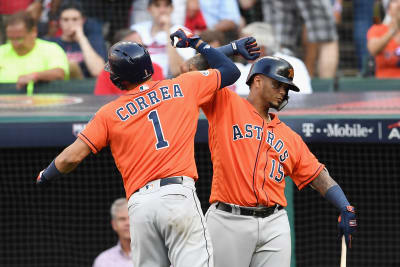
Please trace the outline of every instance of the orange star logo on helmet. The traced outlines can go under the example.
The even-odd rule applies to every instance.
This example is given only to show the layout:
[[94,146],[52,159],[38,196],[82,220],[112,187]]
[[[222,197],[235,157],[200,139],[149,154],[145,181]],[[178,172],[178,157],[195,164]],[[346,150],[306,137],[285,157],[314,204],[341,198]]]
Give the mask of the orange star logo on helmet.
[[289,68],[288,72],[289,71],[288,77],[293,79],[294,75],[294,71],[293,68]]

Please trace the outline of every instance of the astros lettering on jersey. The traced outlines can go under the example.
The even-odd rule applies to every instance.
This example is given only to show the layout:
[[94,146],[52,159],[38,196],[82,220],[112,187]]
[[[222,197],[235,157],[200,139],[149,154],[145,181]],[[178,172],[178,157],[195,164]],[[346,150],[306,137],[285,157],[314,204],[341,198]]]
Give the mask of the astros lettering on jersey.
[[212,101],[202,106],[204,112],[209,122],[209,144],[213,166],[213,177],[210,203],[222,202],[246,206],[255,206],[259,205],[270,206],[277,204],[285,207],[287,203],[284,193],[285,183],[285,176],[290,176],[300,190],[317,177],[324,167],[309,150],[307,146],[298,134],[289,128],[285,123],[281,122],[276,114],[270,113],[271,121],[267,124],[253,106],[245,99],[228,89],[224,88],[217,92]]
[[199,107],[211,99],[220,86],[221,80],[219,70],[211,69],[206,71],[192,72],[183,74],[174,79],[159,81],[149,81],[123,95],[102,107],[78,136],[90,147],[93,153],[96,153],[109,144],[117,167],[122,175],[127,198],[137,190],[149,182],[161,178],[182,175],[192,177],[196,180],[198,176],[194,158],[194,141],[199,113]]

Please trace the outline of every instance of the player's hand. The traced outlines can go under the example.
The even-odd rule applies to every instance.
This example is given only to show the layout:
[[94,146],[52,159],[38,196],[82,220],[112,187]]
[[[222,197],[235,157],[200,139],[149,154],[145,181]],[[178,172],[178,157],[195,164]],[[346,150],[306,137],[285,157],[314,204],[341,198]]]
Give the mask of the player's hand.
[[357,224],[356,219],[355,210],[353,206],[348,206],[343,208],[339,217],[338,220],[339,234],[341,238],[343,234],[345,237],[346,244],[348,248],[351,248],[351,244],[352,236],[353,233],[356,229]]
[[235,55],[240,54],[244,58],[247,60],[253,60],[257,59],[260,55],[260,48],[257,43],[255,38],[251,37],[246,37],[235,41],[231,43]]
[[48,183],[48,179],[45,178],[43,174],[44,170],[42,170],[39,174],[36,179],[36,184],[41,185],[42,185],[46,183]]
[[173,47],[183,48],[190,47],[195,48],[196,45],[200,38],[198,35],[196,35],[187,29],[186,29],[181,28],[176,31],[170,35],[171,42]]

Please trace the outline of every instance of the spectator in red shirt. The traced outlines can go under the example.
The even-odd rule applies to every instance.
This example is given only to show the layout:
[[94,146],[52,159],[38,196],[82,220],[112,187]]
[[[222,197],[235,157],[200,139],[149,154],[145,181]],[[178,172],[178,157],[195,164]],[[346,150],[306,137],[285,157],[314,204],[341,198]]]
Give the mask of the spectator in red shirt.
[[[110,73],[103,69],[98,76],[97,79],[94,92],[95,95],[109,95],[116,94],[118,95],[123,94],[127,91],[122,91],[113,84],[110,79]],[[126,41],[134,42],[143,44],[140,35],[135,31],[128,29],[124,29],[117,31],[114,37],[113,44],[121,40]],[[161,67],[157,64],[153,62],[154,73],[152,77],[153,80],[163,80],[164,78],[163,73]]]
[[367,34],[367,47],[371,55],[375,57],[376,66],[375,73],[376,78],[400,78],[400,0],[391,0],[388,9],[387,9],[385,18],[382,24],[373,25],[369,30]]

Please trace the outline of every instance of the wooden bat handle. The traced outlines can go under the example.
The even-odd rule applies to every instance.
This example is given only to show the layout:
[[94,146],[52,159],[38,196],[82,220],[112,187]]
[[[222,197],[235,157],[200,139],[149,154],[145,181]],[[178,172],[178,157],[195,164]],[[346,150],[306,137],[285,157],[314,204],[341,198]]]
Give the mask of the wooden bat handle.
[[340,267],[346,267],[347,248],[344,235],[343,234],[342,239],[341,254],[341,258]]
[[175,36],[173,42],[173,47],[176,47],[177,42],[178,44],[179,38]]

